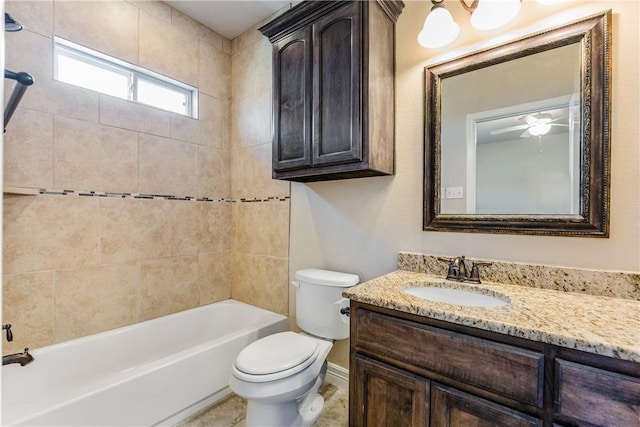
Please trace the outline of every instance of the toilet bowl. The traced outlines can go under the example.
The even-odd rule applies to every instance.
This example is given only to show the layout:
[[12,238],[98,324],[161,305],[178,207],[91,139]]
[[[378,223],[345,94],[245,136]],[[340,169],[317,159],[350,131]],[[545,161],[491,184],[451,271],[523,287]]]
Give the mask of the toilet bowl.
[[327,368],[326,358],[333,345],[333,340],[348,338],[348,317],[340,310],[348,306],[348,301],[341,296],[343,288],[356,285],[359,279],[356,275],[316,269],[307,269],[296,272],[297,281],[292,283],[296,287],[297,319],[299,325],[305,332],[284,332],[268,336],[252,343],[241,351],[233,364],[229,387],[238,395],[247,399],[246,426],[311,426],[321,415],[324,405],[324,401],[318,390],[325,377]]

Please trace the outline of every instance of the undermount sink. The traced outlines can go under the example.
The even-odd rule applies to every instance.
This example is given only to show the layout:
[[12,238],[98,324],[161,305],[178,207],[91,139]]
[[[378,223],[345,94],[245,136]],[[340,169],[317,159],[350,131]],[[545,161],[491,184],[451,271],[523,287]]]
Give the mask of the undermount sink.
[[458,305],[477,307],[499,307],[507,305],[508,301],[500,298],[475,292],[457,289],[430,286],[425,287],[413,287],[404,289],[403,292],[416,297],[432,301]]

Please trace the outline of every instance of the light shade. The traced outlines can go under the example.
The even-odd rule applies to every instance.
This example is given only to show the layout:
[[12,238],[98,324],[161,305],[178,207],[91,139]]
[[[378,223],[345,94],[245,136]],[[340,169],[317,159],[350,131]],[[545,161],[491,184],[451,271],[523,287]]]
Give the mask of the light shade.
[[443,47],[453,42],[458,36],[460,32],[460,26],[454,21],[452,16],[447,9],[439,5],[435,5],[430,12],[425,20],[422,30],[418,36],[418,41],[420,45],[426,48],[438,48]]
[[519,12],[521,5],[521,0],[480,0],[478,6],[471,16],[471,23],[474,28],[481,30],[492,30],[501,27],[511,21]]
[[547,122],[543,122],[541,121],[532,126],[528,129],[529,133],[534,136],[539,136],[547,134],[551,129],[551,125]]

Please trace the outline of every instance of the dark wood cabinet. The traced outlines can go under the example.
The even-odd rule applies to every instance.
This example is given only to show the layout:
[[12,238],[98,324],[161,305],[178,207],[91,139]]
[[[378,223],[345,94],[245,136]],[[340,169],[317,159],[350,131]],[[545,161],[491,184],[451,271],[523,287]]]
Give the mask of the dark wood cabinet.
[[350,402],[350,426],[428,426],[432,427],[547,426],[579,426],[640,427],[640,364],[556,346],[377,307],[351,301]]
[[370,427],[395,425],[400,426],[428,426],[429,400],[429,381],[394,367],[363,357],[358,357],[355,367],[356,376],[360,379],[356,385],[358,389],[354,403],[355,407],[359,408],[349,425],[355,427],[366,426]]
[[543,425],[542,420],[538,419],[478,397],[440,384],[434,384],[432,388],[431,426],[464,427],[489,427],[493,426],[506,427],[534,427]]
[[554,403],[556,412],[579,425],[620,426],[632,426],[640,424],[640,378],[633,377],[563,360],[556,359],[556,382]]
[[395,23],[404,5],[402,1],[382,0],[364,1],[304,1],[259,29],[269,38],[273,45],[273,178],[297,181],[313,181],[393,174],[394,170],[395,61]]

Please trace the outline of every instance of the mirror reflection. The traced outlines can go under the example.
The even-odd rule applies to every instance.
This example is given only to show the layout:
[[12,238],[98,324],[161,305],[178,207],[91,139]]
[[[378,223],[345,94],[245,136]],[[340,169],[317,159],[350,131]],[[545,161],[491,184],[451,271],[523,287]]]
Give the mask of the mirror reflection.
[[569,45],[444,79],[442,84],[441,155],[442,213],[461,214],[577,214],[579,209],[580,113],[580,44]]

